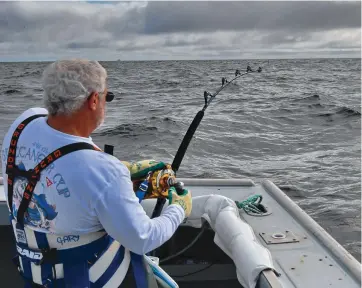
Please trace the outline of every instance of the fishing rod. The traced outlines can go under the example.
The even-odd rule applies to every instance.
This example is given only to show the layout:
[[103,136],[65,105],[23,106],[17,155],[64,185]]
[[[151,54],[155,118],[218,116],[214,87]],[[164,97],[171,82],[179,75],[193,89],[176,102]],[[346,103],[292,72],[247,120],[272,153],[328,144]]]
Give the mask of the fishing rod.
[[[172,169],[176,174],[180,166],[189,145],[200,123],[204,116],[206,110],[215,97],[225,88],[229,85],[235,80],[245,75],[253,73],[258,73],[262,72],[262,68],[260,67],[256,70],[252,70],[250,66],[248,65],[245,73],[241,73],[240,69],[236,69],[235,73],[235,77],[229,81],[224,77],[222,79],[222,84],[220,88],[218,88],[214,94],[204,91],[204,97],[205,103],[202,109],[197,113],[187,131],[179,147],[177,152],[171,165]],[[166,201],[166,198],[158,198],[157,202],[151,217],[154,218],[160,216],[163,207]],[[177,182],[174,185],[178,193],[182,193],[183,187],[183,183]]]
[[180,145],[172,163],[172,168],[175,173],[177,172],[180,166],[186,152],[189,144],[200,123],[203,118],[205,110],[206,110],[214,98],[225,88],[229,85],[235,80],[245,75],[257,72],[259,73],[263,70],[259,66],[258,70],[254,71],[248,66],[246,73],[241,73],[238,68],[235,72],[235,76],[232,80],[228,81],[224,76],[222,79],[222,84],[220,88],[213,94],[212,94],[204,90],[204,97],[205,103],[203,108],[195,116]]

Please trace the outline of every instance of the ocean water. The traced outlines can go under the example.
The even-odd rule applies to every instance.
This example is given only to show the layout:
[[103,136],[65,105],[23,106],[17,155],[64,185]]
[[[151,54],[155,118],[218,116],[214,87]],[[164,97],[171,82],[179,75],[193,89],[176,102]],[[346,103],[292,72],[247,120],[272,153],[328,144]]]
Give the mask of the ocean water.
[[[116,93],[116,99],[108,105],[105,123],[91,136],[98,145],[110,144],[115,146],[115,155],[122,160],[155,159],[171,162],[185,133],[193,118],[204,104],[203,91],[207,90],[212,93],[220,86],[222,77],[232,80],[236,68],[244,70],[249,62],[253,68],[263,66],[263,73],[249,75],[240,78],[223,90],[210,105],[191,143],[178,173],[179,177],[250,178],[257,182],[268,177],[297,203],[351,253],[360,261],[361,255],[361,59],[299,59],[289,60],[179,61],[125,62],[102,62],[109,75],[109,90]],[[0,142],[11,123],[21,112],[28,108],[42,105],[41,74],[47,63],[0,63]]]

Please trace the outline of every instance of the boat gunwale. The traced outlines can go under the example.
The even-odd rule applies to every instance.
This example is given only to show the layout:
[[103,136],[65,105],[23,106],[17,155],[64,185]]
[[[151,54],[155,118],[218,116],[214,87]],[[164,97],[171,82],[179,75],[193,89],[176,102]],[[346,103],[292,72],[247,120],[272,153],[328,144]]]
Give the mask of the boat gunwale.
[[272,182],[272,180],[264,179],[261,184],[265,189],[274,199],[277,202],[291,215],[298,220],[303,227],[305,229],[318,239],[320,244],[326,247],[326,248],[335,258],[341,264],[345,266],[346,270],[350,272],[351,276],[361,284],[361,263],[359,263],[355,257],[351,254],[339,243],[322,227],[310,216],[296,203]]

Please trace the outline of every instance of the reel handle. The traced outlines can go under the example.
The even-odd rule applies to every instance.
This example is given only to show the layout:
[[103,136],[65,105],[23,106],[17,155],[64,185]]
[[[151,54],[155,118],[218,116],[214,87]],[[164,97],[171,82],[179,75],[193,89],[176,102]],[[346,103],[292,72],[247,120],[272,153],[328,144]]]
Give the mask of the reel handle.
[[177,182],[172,186],[174,186],[178,195],[182,195],[183,193],[184,184],[181,182]]
[[182,182],[176,182],[176,179],[174,177],[170,177],[167,182],[168,182],[168,186],[171,187],[175,187],[176,191],[178,195],[182,195],[183,193],[184,187],[184,183]]

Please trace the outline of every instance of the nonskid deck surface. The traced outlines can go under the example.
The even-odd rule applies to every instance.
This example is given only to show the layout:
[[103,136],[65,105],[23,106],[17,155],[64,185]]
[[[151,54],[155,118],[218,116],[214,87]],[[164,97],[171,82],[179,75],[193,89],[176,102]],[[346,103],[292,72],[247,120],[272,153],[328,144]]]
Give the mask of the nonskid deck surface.
[[[262,202],[266,207],[269,213],[264,216],[255,216],[246,214],[244,210],[240,210],[240,215],[252,228],[258,241],[270,251],[276,270],[281,274],[278,278],[283,287],[340,287],[349,288],[360,287],[360,279],[355,275],[361,268],[360,264],[334,240],[330,241],[329,236],[317,223],[305,221],[303,211],[298,207],[281,191],[274,191],[275,186],[269,181],[257,185],[250,180],[204,179],[180,179],[192,192],[193,197],[212,194],[218,194],[241,202],[251,195],[260,194],[263,198]],[[3,186],[0,184],[0,225],[8,225],[8,214],[3,192]],[[149,216],[154,206],[149,202],[145,202],[144,207]],[[294,209],[299,209],[298,213],[293,213]],[[206,272],[204,276],[206,281],[208,276]],[[282,238],[277,240],[279,234]],[[323,239],[327,239],[326,243]]]

